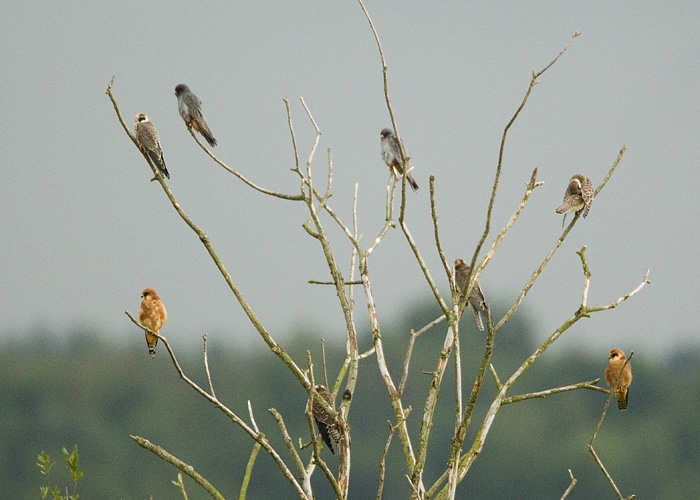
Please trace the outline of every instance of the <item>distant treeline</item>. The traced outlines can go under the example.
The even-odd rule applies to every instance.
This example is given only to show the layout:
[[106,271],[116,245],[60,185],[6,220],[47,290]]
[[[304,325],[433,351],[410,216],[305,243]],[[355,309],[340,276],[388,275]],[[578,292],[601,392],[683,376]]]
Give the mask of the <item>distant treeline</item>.
[[[149,359],[144,341],[119,348],[82,333],[61,344],[45,339],[0,348],[0,498],[39,499],[39,486],[44,484],[36,463],[42,449],[59,461],[52,472],[55,480],[69,484],[59,450],[79,445],[81,470],[86,474],[79,487],[80,499],[174,499],[182,497],[172,482],[179,472],[135,444],[128,435],[141,435],[193,466],[227,498],[236,498],[253,443],[239,428],[181,381],[162,345],[154,361]],[[651,499],[700,498],[700,351],[682,351],[659,363],[637,352],[633,359],[634,375],[628,411],[619,413],[613,403],[596,441],[596,450],[623,492]],[[579,481],[568,499],[614,498],[612,491],[586,448],[605,402],[605,394],[586,389],[505,406],[498,414],[483,451],[458,490],[458,498],[499,499],[558,499],[570,483],[569,468]],[[263,349],[239,355],[229,343],[223,346],[210,338],[209,361],[218,398],[248,421],[247,401],[251,399],[256,421],[284,458],[288,458],[269,408],[280,410],[295,442],[310,440],[304,412],[308,397],[273,354]],[[358,386],[349,417],[352,441],[351,499],[376,498],[379,465],[393,413],[373,358],[362,361]],[[602,377],[606,359],[579,352],[543,357],[514,388],[513,395]],[[417,344],[404,402],[413,408],[407,424],[415,436],[429,379],[443,340],[438,332],[424,335]],[[450,423],[454,410],[454,365],[445,376],[433,430],[432,446],[440,460],[426,467],[426,483],[432,482],[444,469],[453,428]],[[535,347],[527,324],[515,323],[499,334],[492,362],[503,381]],[[261,450],[249,485],[248,500],[296,497],[272,460]],[[408,498],[404,459],[396,441],[389,452],[383,499]],[[472,373],[483,352],[483,334],[470,330],[462,336],[463,371]],[[313,351],[317,379],[322,378],[319,336],[309,334],[284,347],[303,363],[305,349]],[[384,332],[390,367],[398,372],[405,352],[405,328]],[[187,374],[205,388],[206,382],[200,347],[179,354],[179,360]],[[472,439],[496,389],[490,376],[479,399],[470,431]],[[335,342],[327,344],[329,373],[335,374],[343,355]],[[188,478],[184,479],[191,500],[211,498]],[[317,498],[333,498],[317,469]],[[333,469],[338,461],[324,449],[323,454]],[[366,333],[362,341],[369,347],[371,340]]]

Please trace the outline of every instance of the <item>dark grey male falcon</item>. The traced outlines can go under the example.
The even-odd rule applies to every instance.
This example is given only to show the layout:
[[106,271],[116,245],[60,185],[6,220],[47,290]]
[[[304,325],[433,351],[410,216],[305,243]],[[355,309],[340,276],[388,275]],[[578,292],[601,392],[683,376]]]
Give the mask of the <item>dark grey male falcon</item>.
[[[404,174],[404,167],[396,137],[390,129],[385,128],[380,131],[381,147],[381,152],[382,158],[391,171],[399,177]],[[418,190],[418,185],[410,173],[406,173],[406,179],[414,191]]]
[[170,177],[165,164],[157,130],[151,122],[146,114],[142,113],[138,113],[135,118],[135,123],[134,130],[136,139],[140,147],[145,151],[156,166],[162,175],[169,179]]
[[175,88],[174,92],[178,101],[178,107],[179,113],[183,119],[188,129],[194,128],[198,132],[205,138],[209,145],[213,147],[217,145],[217,141],[213,136],[208,126],[202,111],[201,102],[186,84],[178,84]]

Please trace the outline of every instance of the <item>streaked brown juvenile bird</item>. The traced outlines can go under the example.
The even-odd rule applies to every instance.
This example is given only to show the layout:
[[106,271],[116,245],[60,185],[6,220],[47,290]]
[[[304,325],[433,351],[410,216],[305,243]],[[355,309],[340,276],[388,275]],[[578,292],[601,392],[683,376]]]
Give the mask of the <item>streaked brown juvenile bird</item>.
[[179,84],[175,87],[174,94],[176,95],[178,103],[178,110],[186,125],[189,131],[192,127],[203,136],[211,147],[217,146],[217,142],[210,130],[202,111],[201,102],[186,84]]
[[[312,413],[320,434],[323,440],[329,448],[331,453],[335,454],[332,442],[338,443],[340,439],[339,431],[335,422],[326,412],[320,404],[314,399],[312,403]],[[315,386],[316,392],[325,400],[332,409],[335,409],[333,398],[331,393],[323,385],[319,384]]]
[[135,124],[134,128],[135,136],[139,145],[148,155],[162,175],[169,179],[170,177],[165,164],[157,130],[149,120],[148,116],[144,113],[138,113],[135,118]]
[[[385,128],[380,131],[381,151],[382,159],[383,159],[391,172],[395,174],[399,178],[404,172],[404,165],[401,156],[396,137],[391,129]],[[406,175],[406,180],[414,191],[418,191],[418,185],[409,172]]]
[[[617,400],[619,410],[626,410],[628,401],[629,390],[632,380],[631,368],[629,362],[624,366],[627,359],[623,351],[617,348],[612,348],[609,354],[609,361],[605,373],[606,380]],[[619,375],[622,369],[622,376]]]
[[[484,331],[484,326],[481,318],[480,313],[484,314],[487,319],[489,314],[488,306],[485,301],[485,298],[480,287],[480,282],[477,277],[468,299],[468,305],[472,312],[476,321],[477,326],[479,330]],[[456,259],[454,264],[455,270],[455,284],[458,292],[461,293],[467,284],[466,280],[470,271],[470,266],[462,259]]]
[[581,174],[575,174],[570,180],[563,199],[563,204],[555,209],[556,213],[565,215],[561,226],[563,227],[566,219],[566,214],[573,212],[579,213],[583,211],[582,217],[586,218],[590,209],[594,196],[594,191],[593,186],[589,178]]
[[[161,329],[167,320],[167,312],[162,301],[159,297],[156,291],[152,288],[146,288],[141,295],[142,301],[139,316],[139,320],[142,325],[158,335]],[[154,358],[156,351],[157,337],[148,332],[145,333],[150,358]]]

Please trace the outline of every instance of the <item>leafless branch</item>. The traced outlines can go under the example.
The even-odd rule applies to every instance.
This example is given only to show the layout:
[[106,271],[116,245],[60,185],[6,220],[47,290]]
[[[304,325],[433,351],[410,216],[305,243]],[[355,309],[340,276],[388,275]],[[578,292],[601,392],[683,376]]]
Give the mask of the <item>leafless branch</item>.
[[190,477],[215,499],[220,500],[224,500],[224,497],[202,476],[190,465],[182,461],[159,446],[152,443],[146,439],[138,436],[129,435],[138,445],[154,454],[163,460],[171,464]]
[[205,368],[207,379],[209,386],[211,395],[216,398],[215,392],[214,390],[209,367],[207,351],[207,335],[206,332],[203,336],[203,355]]
[[504,405],[508,404],[536,398],[544,398],[550,395],[566,392],[579,389],[589,389],[605,393],[609,392],[605,389],[595,385],[600,379],[596,379],[591,381],[583,382],[571,385],[559,387],[537,392],[530,393],[504,398],[503,399],[501,404]]
[[571,482],[567,489],[566,489],[564,493],[560,498],[560,500],[564,500],[569,494],[577,483],[577,480],[573,475],[570,469],[569,468],[569,473],[571,478]]
[[236,424],[240,427],[254,440],[259,443],[274,460],[285,477],[296,491],[300,498],[310,500],[310,498],[302,489],[287,466],[276,451],[269,443],[263,434],[247,425],[236,413],[232,411],[222,403],[214,396],[208,393],[188,377],[185,374],[180,366],[170,345],[166,338],[151,331],[140,324],[136,320],[127,310],[125,313],[133,323],[143,330],[148,331],[158,338],[166,348],[175,367],[180,377],[183,381],[225,414]]
[[384,448],[380,459],[379,470],[379,483],[377,495],[377,500],[381,500],[385,478],[386,466],[386,457],[391,444],[392,439],[395,429],[389,421],[389,434]]

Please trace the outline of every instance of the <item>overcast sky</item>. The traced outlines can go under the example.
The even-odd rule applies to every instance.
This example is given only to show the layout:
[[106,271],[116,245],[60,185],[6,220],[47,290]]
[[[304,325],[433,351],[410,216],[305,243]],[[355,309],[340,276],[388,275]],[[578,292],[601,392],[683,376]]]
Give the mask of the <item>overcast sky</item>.
[[[249,189],[206,157],[188,134],[177,110],[174,85],[186,82],[199,97],[212,132],[219,141],[214,153],[260,186],[292,194],[300,192],[283,99],[289,97],[302,160],[307,158],[315,134],[298,100],[303,96],[323,134],[313,164],[317,184],[325,179],[326,149],[332,149],[334,169],[332,207],[350,224],[354,183],[359,182],[358,221],[363,244],[368,247],[383,223],[387,171],[379,155],[379,130],[390,125],[377,46],[357,2],[123,2],[115,3],[6,2],[0,22],[3,133],[0,137],[0,338],[17,337],[38,328],[62,336],[78,327],[112,339],[143,338],[122,312],[137,313],[143,287],[155,287],[167,305],[170,320],[163,332],[170,340],[199,342],[202,333],[249,342],[260,342],[199,241],[173,210],[142,156],[124,134],[104,91],[115,74],[114,92],[129,127],[138,111],[147,113],[159,131],[174,197],[209,236],[235,281],[272,334],[287,343],[289,333],[304,330],[342,338],[345,328],[333,288],[306,284],[309,279],[328,279],[328,270],[318,244],[300,227],[308,216],[304,204],[270,198]],[[583,280],[577,252],[584,244],[593,276],[588,299],[591,305],[608,303],[638,286],[648,267],[652,284],[618,308],[579,322],[559,343],[561,349],[577,346],[663,354],[678,346],[698,344],[698,216],[692,201],[697,198],[700,35],[697,30],[700,8],[698,2],[491,2],[467,6],[465,2],[366,2],[387,56],[390,98],[420,191],[408,193],[407,222],[443,292],[449,289],[434,247],[427,178],[435,174],[442,241],[448,259],[469,258],[482,232],[502,131],[524,96],[532,73],[549,63],[577,30],[582,33],[556,65],[543,75],[509,135],[488,246],[513,211],[535,166],[544,185],[535,191],[520,220],[481,277],[485,296],[511,302],[561,234],[561,218],[554,213],[571,174],[583,172],[598,186],[625,143],[629,149],[612,179],[594,202],[588,218],[579,222],[529,295],[520,313],[532,318],[542,339],[579,307]],[[432,298],[401,231],[392,230],[369,260],[380,320],[387,324]],[[324,221],[345,275],[349,273],[350,245],[327,216]],[[356,317],[360,326],[368,324],[359,287]]]

